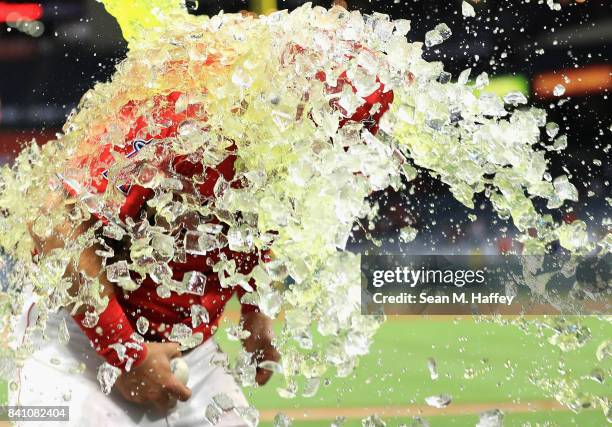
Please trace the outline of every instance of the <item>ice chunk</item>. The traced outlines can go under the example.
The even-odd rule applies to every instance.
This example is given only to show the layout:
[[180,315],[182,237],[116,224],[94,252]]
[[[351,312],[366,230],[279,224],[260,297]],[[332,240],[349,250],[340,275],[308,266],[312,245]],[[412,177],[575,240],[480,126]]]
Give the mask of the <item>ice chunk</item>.
[[365,103],[364,99],[356,95],[349,84],[344,85],[339,99],[338,104],[344,111],[343,113],[348,117],[353,116],[358,108]]
[[465,17],[475,17],[476,13],[474,8],[471,4],[466,1],[462,1],[462,15]]
[[175,342],[182,343],[189,339],[192,335],[192,331],[190,327],[186,325],[181,323],[176,323],[173,327],[171,332],[168,338],[171,341]]
[[588,241],[588,234],[586,224],[582,221],[578,220],[568,224],[563,224],[557,229],[557,233],[560,245],[565,248],[571,251],[575,251],[587,247]]
[[205,420],[212,426],[216,425],[220,422],[223,411],[213,402],[206,406],[204,414]]
[[105,395],[109,395],[114,384],[121,373],[120,369],[109,364],[105,362],[99,368],[97,374],[97,378],[100,385],[102,391]]
[[578,192],[575,186],[571,183],[566,175],[561,175],[553,180],[553,185],[559,199],[562,200],[578,201]]
[[452,401],[452,399],[450,395],[444,394],[439,394],[441,395],[436,395],[430,396],[425,398],[425,402],[430,406],[437,408],[444,408],[448,406]]
[[319,388],[321,381],[322,380],[318,377],[313,377],[315,378],[308,378],[306,384],[304,385],[304,389],[302,392],[302,396],[305,397],[311,397],[315,396]]
[[235,408],[234,402],[233,401],[231,397],[224,393],[219,393],[213,397],[213,401],[221,410],[225,411],[229,411]]
[[428,421],[417,416],[412,418],[412,422],[409,427],[430,427],[430,425]]
[[203,323],[205,324],[209,323],[209,314],[204,306],[197,304],[191,305],[190,314],[192,322],[192,326],[195,328]]
[[207,279],[206,275],[198,271],[192,271],[187,273],[186,273],[183,279],[183,283],[185,286],[185,291],[192,294],[199,295],[204,295]]
[[251,336],[251,334],[248,330],[242,329],[244,328],[240,325],[234,325],[236,326],[231,326],[226,328],[226,332],[229,340],[232,341],[236,341],[243,340]]
[[496,116],[502,117],[507,115],[503,102],[496,94],[490,93],[485,92],[481,94],[479,100],[479,108],[483,115]]
[[478,89],[482,89],[487,86],[489,85],[489,78],[487,72],[483,72],[477,76],[475,83],[475,88]]
[[461,72],[458,78],[458,84],[463,85],[464,85],[468,82],[470,74],[471,74],[471,68],[467,68]]
[[114,343],[108,346],[108,347],[114,350],[117,354],[117,356],[120,362],[126,361],[125,360],[127,355],[126,354],[127,349],[126,346],[120,343]]
[[149,328],[149,321],[146,317],[142,316],[141,316],[137,319],[136,323],[137,329],[140,334],[145,335],[147,332]]
[[400,229],[400,239],[403,243],[407,243],[411,242],[415,239],[418,234],[418,231],[414,228],[410,226],[405,226]]
[[279,396],[285,399],[294,399],[297,394],[297,384],[293,381],[289,380],[285,386],[283,387],[277,387],[277,389],[276,390]]
[[232,82],[236,85],[242,89],[248,89],[253,83],[253,78],[249,71],[245,70],[242,66],[237,66],[234,71],[232,75]]
[[548,122],[550,123],[547,123],[545,128],[546,130],[546,134],[551,138],[555,138],[559,131],[559,127],[557,123],[552,122]]
[[118,241],[122,239],[126,233],[120,226],[116,224],[111,223],[103,227],[103,229],[102,233],[104,236]]
[[601,342],[597,349],[596,350],[596,357],[599,362],[612,358],[612,340],[606,340],[602,342]]
[[290,427],[292,424],[292,420],[285,414],[281,412],[280,412],[275,415],[275,416],[273,420],[273,427]]
[[259,413],[256,408],[252,407],[239,407],[235,409],[235,410],[248,427],[256,427],[259,423]]
[[280,293],[271,287],[263,285],[256,288],[256,291],[259,297],[258,303],[257,304],[261,311],[269,317],[275,318],[281,309],[282,303],[282,297]]
[[451,37],[452,32],[448,26],[444,23],[439,23],[434,29],[427,32],[425,36],[425,44],[428,48],[442,43]]
[[521,92],[515,91],[509,93],[504,96],[504,102],[507,104],[517,105],[521,104],[525,104],[527,103],[527,99],[523,93]]
[[283,374],[283,369],[281,365],[279,363],[271,361],[263,361],[258,364],[259,368],[268,370],[274,372]]
[[427,366],[430,374],[430,378],[433,380],[437,380],[438,379],[438,375],[437,364],[434,358],[428,358],[427,362]]
[[399,19],[395,21],[395,33],[399,35],[404,36],[410,31],[411,27],[411,21],[409,20],[403,19]]
[[59,323],[58,328],[58,339],[60,343],[64,345],[68,343],[70,339],[70,335],[68,329],[65,318],[62,318]]
[[265,263],[264,267],[269,276],[275,281],[282,281],[289,275],[288,270],[286,265],[280,260],[275,260]]
[[129,267],[127,261],[117,261],[119,262],[106,266],[106,270],[107,278],[110,282],[117,283],[128,280],[130,280],[130,274]]
[[562,135],[555,139],[552,148],[555,151],[561,151],[567,148],[568,142],[567,137],[566,135]]
[[362,419],[362,427],[386,427],[387,424],[385,423],[381,417],[375,414],[374,414]]
[[553,95],[557,97],[559,97],[565,94],[566,88],[561,84],[557,84],[553,89]]
[[561,10],[561,4],[559,3],[555,3],[554,0],[546,0],[546,4],[548,5],[550,9],[554,11],[558,11]]
[[486,411],[479,414],[479,420],[475,427],[503,427],[503,412],[497,409],[491,409],[493,410]]

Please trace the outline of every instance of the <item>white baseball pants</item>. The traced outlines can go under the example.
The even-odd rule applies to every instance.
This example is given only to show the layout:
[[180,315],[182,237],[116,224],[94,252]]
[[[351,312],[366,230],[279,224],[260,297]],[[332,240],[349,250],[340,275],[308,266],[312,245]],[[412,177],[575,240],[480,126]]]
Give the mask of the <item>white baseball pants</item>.
[[[93,350],[87,338],[67,314],[63,313],[52,316],[47,327],[48,340],[36,339],[37,351],[16,374],[19,389],[10,393],[10,404],[41,406],[69,406],[70,422],[41,422],[45,427],[90,426],[99,427],[136,426],[159,427],[187,427],[212,425],[205,419],[205,411],[215,395],[222,393],[230,397],[235,407],[248,407],[248,402],[232,377],[217,363],[211,362],[226,358],[211,338],[183,356],[189,367],[190,377],[187,384],[194,394],[187,402],[178,402],[176,407],[164,416],[151,407],[126,402],[118,393],[114,392],[107,396],[103,394],[96,378],[97,370],[103,361]],[[221,427],[245,427],[249,426],[234,409],[221,412],[219,423],[214,425]],[[57,340],[58,324],[64,317],[70,333],[70,341],[65,346]],[[85,365],[85,370],[81,373],[76,372],[81,363]],[[33,421],[16,425],[33,426]]]

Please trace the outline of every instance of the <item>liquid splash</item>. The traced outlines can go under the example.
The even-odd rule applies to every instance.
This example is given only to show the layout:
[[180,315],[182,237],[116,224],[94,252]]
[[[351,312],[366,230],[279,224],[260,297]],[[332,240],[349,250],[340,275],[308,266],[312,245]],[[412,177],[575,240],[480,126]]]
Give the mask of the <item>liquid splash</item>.
[[[284,328],[276,344],[283,357],[274,370],[286,378],[279,395],[289,398],[317,393],[315,386],[299,390],[298,378],[318,386],[321,377],[332,369],[340,378],[349,375],[368,350],[382,317],[360,315],[359,256],[345,249],[356,219],[377,216],[367,198],[372,192],[390,187],[399,190],[416,177],[416,167],[447,184],[456,199],[471,209],[475,194],[484,193],[500,217],[513,219],[526,254],[542,254],[553,241],[579,255],[596,249],[609,254],[612,242],[610,234],[598,243],[590,242],[584,221],[560,225],[534,207],[533,197],[547,199],[549,208],[557,208],[566,200],[576,200],[577,190],[565,175],[553,179],[547,172],[546,151],[562,149],[540,141],[541,129],[548,129],[545,111],[534,108],[513,109],[524,99],[474,92],[488,83],[480,76],[469,84],[470,70],[464,71],[453,83],[441,63],[422,60],[422,43],[407,43],[410,22],[376,14],[368,16],[338,8],[326,9],[305,5],[290,13],[283,11],[258,19],[230,14],[205,17],[189,16],[178,2],[105,0],[104,5],[116,17],[131,48],[109,83],[99,83],[85,94],[56,139],[42,147],[32,143],[21,152],[14,165],[0,169],[0,244],[16,263],[7,292],[0,294],[1,329],[12,329],[28,292],[37,295],[40,313],[22,343],[9,334],[9,346],[0,350],[0,374],[5,377],[33,351],[29,336],[45,327],[47,315],[64,307],[88,304],[100,311],[106,306],[98,279],[90,277],[76,296],[70,293],[71,282],[63,276],[67,266],[96,241],[95,230],[112,239],[132,238],[131,263],[105,265],[107,276],[128,291],[139,285],[129,279],[129,271],[158,276],[161,266],[189,251],[205,251],[213,234],[204,221],[193,231],[197,247],[169,239],[183,216],[216,217],[229,229],[217,243],[235,251],[272,250],[275,259],[245,276],[237,272],[232,260],[222,259],[213,267],[226,287],[256,279],[257,291],[245,295],[244,301],[258,304],[264,313],[274,318],[284,312]],[[71,209],[50,208],[49,198],[63,188],[60,178],[77,183],[91,182],[92,167],[74,164],[76,159],[97,155],[106,144],[123,146],[132,121],[121,112],[128,103],[134,106],[133,117],[143,117],[149,134],[164,127],[157,113],[170,94],[180,94],[171,107],[177,115],[188,110],[196,112],[179,124],[177,134],[157,144],[143,145],[136,158],[116,158],[107,173],[110,190],[100,194],[85,184],[73,199],[61,202]],[[203,203],[187,190],[198,184],[198,176],[187,180],[162,165],[159,159],[183,155],[206,166],[215,166],[231,153],[237,155],[235,180],[217,182],[213,198]],[[166,225],[150,227],[118,215],[123,196],[116,188],[125,185],[126,177],[135,177],[137,184],[154,192],[147,205],[156,209],[156,223]],[[381,84],[395,95],[392,109],[382,116],[379,133],[373,133],[364,122],[346,121]],[[32,258],[33,234],[46,238],[54,237],[54,229],[68,223],[74,227],[94,219],[95,225],[86,233],[43,256]],[[552,319],[547,325],[556,335],[550,342],[568,351],[586,338],[576,319],[562,326]],[[583,397],[576,382],[551,380],[539,384],[573,409]],[[255,384],[249,356],[241,353],[231,367],[242,385]],[[163,277],[157,293],[192,291],[198,280],[179,282]],[[610,402],[600,396],[588,396],[589,403],[610,413]],[[446,27],[437,26],[429,40],[448,39]],[[199,321],[206,321],[207,313],[195,310]],[[337,83],[344,72],[351,84]],[[369,115],[375,115],[380,105],[373,105]],[[278,286],[290,277],[292,286]],[[191,339],[187,330],[182,343]],[[100,255],[110,260],[111,251]]]

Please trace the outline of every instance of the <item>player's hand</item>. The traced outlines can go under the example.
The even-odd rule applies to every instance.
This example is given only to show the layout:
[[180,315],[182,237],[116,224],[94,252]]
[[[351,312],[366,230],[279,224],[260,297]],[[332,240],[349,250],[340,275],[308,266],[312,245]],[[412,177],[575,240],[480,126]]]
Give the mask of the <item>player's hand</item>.
[[[255,358],[258,362],[267,361],[280,362],[280,355],[276,348],[272,344],[270,340],[266,340],[268,342],[262,343],[255,353]],[[273,372],[267,369],[257,367],[255,381],[256,379],[257,384],[261,386],[266,384],[272,376]]]
[[161,411],[165,412],[176,404],[176,400],[187,401],[191,396],[192,392],[173,375],[170,368],[170,360],[181,355],[178,345],[174,343],[146,343],[148,350],[145,360],[129,372],[121,373],[115,384],[116,388],[126,400],[137,403],[152,404]]
[[[280,354],[272,343],[274,336],[272,329],[272,320],[263,314],[258,312],[251,312],[242,314],[242,320],[244,324],[243,328],[250,332],[250,336],[243,340],[243,345],[246,351],[253,353],[256,364],[265,361],[279,362],[280,358]],[[257,368],[255,379],[258,385],[263,385],[267,383],[274,372],[261,368]]]

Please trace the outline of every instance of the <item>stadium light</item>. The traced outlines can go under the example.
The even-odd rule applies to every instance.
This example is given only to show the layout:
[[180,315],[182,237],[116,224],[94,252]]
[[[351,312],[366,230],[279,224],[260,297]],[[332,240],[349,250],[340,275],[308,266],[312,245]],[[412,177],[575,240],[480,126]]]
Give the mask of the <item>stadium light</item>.
[[602,92],[612,89],[612,66],[607,64],[601,64],[599,65],[592,65],[575,69],[568,69],[544,73],[535,76],[533,80],[533,89],[536,96],[541,99],[547,99],[555,97],[555,87],[559,85],[563,86],[563,96],[578,96]]
[[17,4],[2,2],[0,2],[0,22],[7,22],[9,21],[14,22],[19,20],[26,21],[32,21],[40,19],[43,14],[43,9],[41,5],[37,3],[25,3]]

